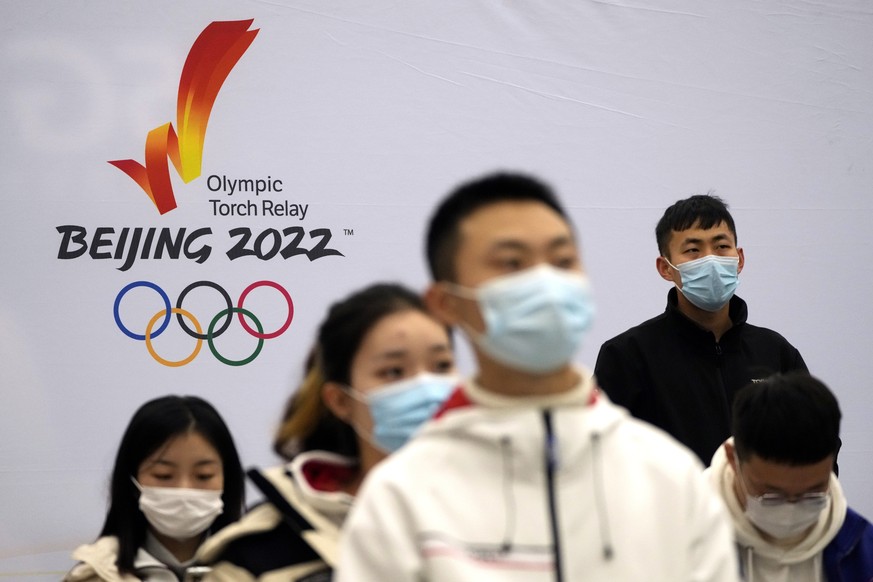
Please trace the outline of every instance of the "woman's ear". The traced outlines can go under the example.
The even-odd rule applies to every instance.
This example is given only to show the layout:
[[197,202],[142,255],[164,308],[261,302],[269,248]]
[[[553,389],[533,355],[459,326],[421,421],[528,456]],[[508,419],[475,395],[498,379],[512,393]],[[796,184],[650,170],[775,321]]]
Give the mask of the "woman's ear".
[[322,399],[328,409],[338,418],[343,421],[348,423],[351,421],[352,409],[352,401],[353,399],[346,389],[340,384],[336,382],[326,382],[322,388]]

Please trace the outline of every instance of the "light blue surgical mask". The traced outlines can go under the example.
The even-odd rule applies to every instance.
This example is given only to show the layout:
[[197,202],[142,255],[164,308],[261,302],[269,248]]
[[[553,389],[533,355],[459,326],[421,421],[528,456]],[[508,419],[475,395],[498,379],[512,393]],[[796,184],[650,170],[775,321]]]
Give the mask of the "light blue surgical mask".
[[474,289],[452,285],[453,293],[477,300],[486,328],[481,334],[465,326],[465,330],[481,350],[497,361],[511,368],[536,374],[553,372],[568,364],[578,350],[586,333],[590,327],[595,311],[590,283],[587,277],[578,272],[559,269],[548,264],[541,265],[493,279]]
[[359,433],[364,438],[370,440],[374,445],[388,453],[394,452],[406,443],[418,430],[422,425],[434,415],[459,384],[459,378],[455,375],[424,373],[382,386],[366,393],[350,388],[351,395],[367,404],[373,423],[372,436]]
[[695,306],[703,310],[712,312],[717,311],[726,305],[734,294],[738,285],[738,271],[739,257],[709,255],[674,266],[664,257],[668,264],[680,273],[682,285],[680,291]]

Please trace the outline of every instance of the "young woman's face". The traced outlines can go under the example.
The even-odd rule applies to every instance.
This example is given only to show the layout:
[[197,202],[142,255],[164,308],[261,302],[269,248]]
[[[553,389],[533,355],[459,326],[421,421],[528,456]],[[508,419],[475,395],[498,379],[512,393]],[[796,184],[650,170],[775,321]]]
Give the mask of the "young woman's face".
[[[364,394],[377,390],[385,385],[403,380],[425,372],[440,374],[455,374],[454,356],[446,329],[431,317],[417,310],[410,309],[388,315],[376,323],[365,336],[353,359],[350,371],[350,384],[357,391]],[[366,404],[354,402],[351,418],[359,430],[368,431],[372,430],[372,422]]]
[[172,438],[139,465],[136,478],[141,486],[223,490],[224,482],[222,461],[218,451],[198,432],[190,431]]

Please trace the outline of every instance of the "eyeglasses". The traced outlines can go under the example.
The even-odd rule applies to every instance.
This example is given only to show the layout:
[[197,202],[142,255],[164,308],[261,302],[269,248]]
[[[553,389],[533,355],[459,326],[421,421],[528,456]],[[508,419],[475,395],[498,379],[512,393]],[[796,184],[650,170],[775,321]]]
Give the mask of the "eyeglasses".
[[819,507],[823,507],[827,501],[828,496],[828,492],[811,492],[792,497],[777,493],[768,493],[758,496],[750,496],[759,501],[762,506],[769,507],[779,506],[790,503],[797,503],[808,506]]
[[754,499],[763,506],[768,507],[772,507],[779,506],[791,503],[798,503],[802,505],[813,507],[824,507],[830,494],[826,491],[816,492],[808,492],[800,495],[790,496],[780,493],[767,493],[755,496],[751,494],[742,474],[737,472],[741,485],[748,497]]

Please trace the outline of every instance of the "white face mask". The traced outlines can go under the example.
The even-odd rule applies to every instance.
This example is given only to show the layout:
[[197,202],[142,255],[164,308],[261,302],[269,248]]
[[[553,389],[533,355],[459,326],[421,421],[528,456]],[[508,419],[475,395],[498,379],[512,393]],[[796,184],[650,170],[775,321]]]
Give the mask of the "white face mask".
[[176,540],[190,539],[204,532],[223,511],[222,490],[194,489],[170,487],[154,487],[142,486],[133,478],[134,483],[140,491],[139,507],[152,527],[160,533]]
[[828,502],[827,497],[815,499],[803,499],[792,503],[788,502],[777,505],[765,505],[760,498],[747,497],[746,516],[754,525],[774,538],[781,539],[794,537],[804,532],[819,520],[821,514]]
[[579,347],[592,322],[594,307],[590,284],[586,276],[580,273],[561,269],[546,264],[495,278],[474,289],[453,285],[454,293],[477,300],[485,323],[485,332],[480,334],[467,327],[465,330],[482,351],[510,368],[540,374],[554,371],[569,363]]

